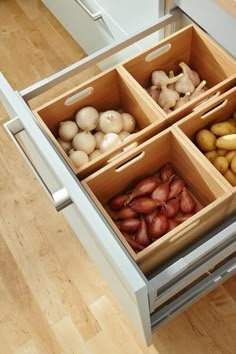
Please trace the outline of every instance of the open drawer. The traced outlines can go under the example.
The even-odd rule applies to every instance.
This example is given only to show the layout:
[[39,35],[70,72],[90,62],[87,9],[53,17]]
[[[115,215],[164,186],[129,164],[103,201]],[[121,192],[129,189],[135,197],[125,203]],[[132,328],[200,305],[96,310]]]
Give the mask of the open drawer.
[[[182,251],[168,263],[157,268],[151,273],[146,275],[139,269],[113,231],[81,184],[37,122],[26,102],[29,97],[38,93],[53,84],[53,79],[46,80],[35,87],[25,91],[24,100],[21,94],[15,92],[1,74],[0,79],[0,97],[9,114],[11,120],[4,125],[19,149],[27,158],[30,164],[34,168],[39,179],[44,185],[57,210],[62,210],[70,225],[125,309],[132,322],[149,346],[152,342],[152,330],[180,311],[199,297],[231,276],[236,270],[236,218],[232,217],[213,230],[202,237],[200,241]],[[222,262],[221,266],[215,270],[214,268]],[[24,152],[21,145],[24,145]]]

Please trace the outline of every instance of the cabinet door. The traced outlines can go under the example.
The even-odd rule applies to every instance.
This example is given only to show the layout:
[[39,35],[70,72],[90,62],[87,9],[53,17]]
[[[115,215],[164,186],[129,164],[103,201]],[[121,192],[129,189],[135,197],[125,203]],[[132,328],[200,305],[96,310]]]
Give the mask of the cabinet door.
[[39,180],[44,179],[43,183],[51,196],[58,210],[63,208],[55,200],[56,196],[62,192],[64,196],[61,200],[62,204],[69,205],[63,211],[65,216],[81,242],[124,308],[137,330],[149,346],[152,339],[148,296],[147,281],[139,269],[125,251],[121,243],[117,238],[83,188],[79,181],[61,157],[38,125],[33,114],[20,95],[13,90],[2,75],[0,75],[0,99],[8,112],[12,120],[5,124],[11,137],[19,148],[15,135],[20,134],[24,142],[24,146],[29,153],[31,159],[39,171],[37,173]]

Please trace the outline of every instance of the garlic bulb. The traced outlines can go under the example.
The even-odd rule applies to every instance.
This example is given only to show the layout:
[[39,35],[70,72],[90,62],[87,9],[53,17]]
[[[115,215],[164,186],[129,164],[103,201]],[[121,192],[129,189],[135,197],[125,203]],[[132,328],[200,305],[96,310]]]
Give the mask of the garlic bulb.
[[162,84],[161,89],[160,97],[159,98],[158,103],[165,111],[175,106],[177,101],[179,98],[179,93],[174,90],[167,88],[166,84]]
[[89,156],[89,160],[92,160],[101,155],[102,153],[99,149],[95,149]]
[[79,168],[89,162],[89,159],[87,154],[83,151],[72,151],[69,156],[70,160],[72,161],[76,168]]
[[190,100],[190,94],[191,96],[190,92],[188,92],[182,97],[180,97],[176,103],[175,107],[174,105],[174,110],[178,109],[179,108],[185,104]]
[[60,138],[58,138],[57,141],[64,151],[68,154],[71,148],[72,148],[72,144],[71,141],[65,141]]
[[100,115],[99,124],[99,126],[102,132],[107,133],[118,133],[122,130],[123,126],[122,118],[120,113],[116,111],[113,110],[109,110],[104,112]]
[[75,135],[79,132],[79,129],[77,125],[74,121],[64,121],[59,124],[59,128],[58,133],[59,137],[64,141],[69,141],[73,139]]
[[78,111],[75,118],[76,122],[81,129],[85,131],[90,131],[96,128],[97,124],[99,120],[99,114],[97,110],[93,107],[88,106],[83,108]]
[[149,86],[151,87],[147,88],[147,90],[146,90],[148,94],[152,97],[154,101],[158,102],[158,101],[160,94],[160,89],[159,89],[155,86]]
[[134,131],[136,124],[136,122],[134,118],[131,114],[127,113],[121,113],[122,120],[123,124],[123,129],[121,129],[130,133],[132,133]]
[[105,133],[103,140],[101,141],[100,148],[101,152],[106,152],[111,149],[114,148],[120,144],[121,144],[121,140],[119,136],[117,134],[113,133],[107,133],[106,135]]
[[94,135],[93,135],[96,141],[96,149],[100,149],[100,144],[104,136],[104,133],[101,131],[96,131],[98,132],[94,133]]
[[178,65],[182,68],[184,76],[178,80],[175,85],[175,90],[180,93],[186,94],[188,92],[192,93],[194,91],[195,87],[191,80],[189,76],[189,70],[190,70],[186,64],[182,62]]
[[73,138],[72,145],[75,150],[81,150],[85,152],[85,153],[89,155],[95,148],[96,146],[96,141],[92,134],[89,132],[80,132]]

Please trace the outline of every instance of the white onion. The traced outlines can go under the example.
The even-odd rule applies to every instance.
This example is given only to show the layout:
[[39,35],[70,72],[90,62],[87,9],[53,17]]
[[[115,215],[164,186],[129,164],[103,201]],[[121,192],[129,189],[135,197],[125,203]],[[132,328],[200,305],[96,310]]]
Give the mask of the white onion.
[[118,112],[113,110],[109,110],[104,112],[100,115],[99,122],[99,126],[102,132],[107,133],[119,133],[123,128],[123,124],[121,114]]
[[89,162],[89,158],[87,154],[83,151],[73,151],[69,156],[70,160],[72,161],[76,168],[79,168]]
[[123,130],[128,131],[126,132],[132,133],[134,131],[136,124],[135,118],[130,114],[128,113],[122,113],[121,115],[123,123]]
[[96,141],[96,149],[99,149],[100,148],[100,144],[104,136],[104,133],[101,131],[97,131],[97,132],[93,134],[95,135],[93,135]]
[[68,154],[72,147],[72,145],[71,141],[65,141],[60,138],[58,138],[57,141],[64,151]]
[[85,131],[90,131],[96,128],[97,124],[99,120],[99,114],[97,110],[93,107],[88,106],[83,108],[78,111],[75,118],[76,122],[81,129]]
[[74,136],[78,133],[79,129],[77,125],[74,121],[64,121],[59,124],[59,128],[58,133],[59,137],[64,141],[68,141],[72,140]]
[[118,145],[121,144],[121,140],[119,136],[117,134],[113,133],[107,133],[106,135],[105,133],[103,140],[101,141],[100,148],[101,152],[105,152],[114,148]]
[[80,132],[73,138],[72,145],[75,150],[81,150],[85,152],[85,153],[89,155],[95,148],[96,144],[96,141],[92,134],[89,132]]
[[89,159],[92,160],[97,157],[101,155],[102,153],[99,149],[95,149],[89,156]]
[[122,131],[118,134],[122,142],[123,141],[129,136],[130,136],[130,133],[124,130]]

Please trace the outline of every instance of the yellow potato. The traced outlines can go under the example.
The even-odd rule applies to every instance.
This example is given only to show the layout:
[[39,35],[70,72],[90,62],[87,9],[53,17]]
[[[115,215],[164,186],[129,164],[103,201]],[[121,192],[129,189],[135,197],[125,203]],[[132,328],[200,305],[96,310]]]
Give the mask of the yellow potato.
[[199,131],[198,132],[196,135],[196,141],[198,146],[202,151],[207,152],[212,151],[216,149],[215,145],[216,141],[216,137],[215,136],[212,132],[207,129],[203,129]]
[[222,156],[218,156],[213,162],[213,164],[221,174],[224,174],[227,170],[229,166],[229,164],[226,158]]
[[213,163],[213,162],[218,155],[217,151],[215,149],[214,151],[206,152],[205,155],[210,162]]
[[226,155],[225,156],[225,157],[228,161],[230,164],[233,158],[236,154],[236,150],[231,150],[233,151],[228,151]]
[[225,156],[228,151],[224,149],[218,149],[216,150],[218,155],[221,156]]
[[233,173],[236,174],[236,156],[234,156],[231,162],[230,166]]
[[234,187],[236,186],[236,176],[229,168],[224,174],[224,176],[230,184]]
[[231,118],[226,121],[226,122],[230,123],[233,127],[236,127],[236,120],[235,120],[232,118]]
[[232,150],[236,150],[236,134],[229,134],[231,135],[227,135],[219,137],[216,141],[216,147],[221,149]]
[[236,131],[236,130],[235,126],[230,123],[231,122],[224,122],[217,123],[212,125],[210,129],[212,133],[216,135],[217,136],[222,136],[235,133]]

